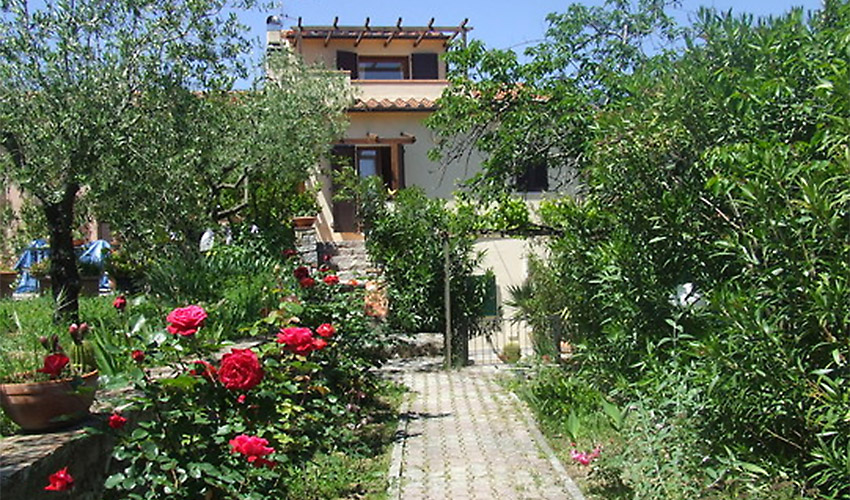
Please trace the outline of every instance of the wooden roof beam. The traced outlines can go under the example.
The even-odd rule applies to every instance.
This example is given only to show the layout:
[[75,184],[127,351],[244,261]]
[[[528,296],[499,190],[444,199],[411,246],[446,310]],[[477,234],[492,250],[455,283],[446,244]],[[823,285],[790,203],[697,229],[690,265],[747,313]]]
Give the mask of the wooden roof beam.
[[365,29],[359,33],[355,42],[354,45],[356,48],[360,43],[361,41],[363,36],[366,32],[371,30],[369,26],[370,20],[368,16],[365,21]]
[[414,47],[417,47],[428,33],[432,31],[435,18],[432,17],[429,22],[427,28],[427,29],[422,31],[417,39],[414,43]]
[[334,19],[333,27],[334,25],[334,30],[328,30],[328,32],[325,38],[324,42],[324,46],[327,47],[331,38],[335,31],[339,20],[338,16],[337,15]]
[[386,47],[390,44],[397,33],[402,31],[402,17],[399,17],[396,26],[396,31],[392,32],[387,39],[384,44],[384,47]]

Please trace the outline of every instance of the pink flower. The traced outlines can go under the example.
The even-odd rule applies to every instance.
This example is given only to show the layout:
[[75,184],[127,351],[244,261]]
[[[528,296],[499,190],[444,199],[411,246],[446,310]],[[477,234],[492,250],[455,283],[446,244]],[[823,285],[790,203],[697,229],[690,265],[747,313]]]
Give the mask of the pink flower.
[[316,328],[316,333],[320,336],[326,338],[331,338],[336,332],[335,328],[331,324],[325,323]]
[[580,452],[575,449],[571,450],[570,454],[571,458],[580,464],[587,466],[601,454],[601,446],[597,446],[590,452]]
[[237,402],[240,404],[244,404],[247,398],[245,394],[242,394],[237,397]]
[[170,323],[167,328],[168,332],[172,334],[178,334],[182,336],[189,336],[195,334],[204,323],[207,318],[207,313],[202,307],[195,305],[191,305],[186,307],[174,309],[165,319]]
[[108,419],[108,424],[110,428],[115,429],[120,429],[124,427],[127,422],[126,418],[114,412]]
[[45,490],[52,491],[65,491],[69,490],[73,487],[74,479],[68,472],[68,467],[65,467],[49,476],[49,485],[44,488]]
[[238,453],[246,456],[248,462],[258,466],[264,465],[272,467],[275,463],[263,458],[275,452],[274,448],[268,447],[268,440],[259,437],[240,434],[229,441],[232,454]]
[[336,275],[328,275],[323,278],[324,283],[328,285],[335,285],[339,283],[339,277]]
[[299,327],[289,327],[281,329],[277,335],[277,342],[284,345],[285,349],[298,355],[306,355],[315,350],[313,340],[312,332],[309,328]]
[[70,361],[68,357],[61,353],[54,353],[44,357],[44,366],[36,371],[38,372],[47,374],[52,378],[56,378]]
[[127,302],[126,298],[122,295],[118,295],[114,300],[113,303],[113,307],[120,312],[123,312],[126,306]]
[[262,381],[264,374],[262,367],[256,354],[251,349],[232,349],[230,353],[225,354],[222,359],[218,373],[219,380],[227,389],[236,390],[250,390]]

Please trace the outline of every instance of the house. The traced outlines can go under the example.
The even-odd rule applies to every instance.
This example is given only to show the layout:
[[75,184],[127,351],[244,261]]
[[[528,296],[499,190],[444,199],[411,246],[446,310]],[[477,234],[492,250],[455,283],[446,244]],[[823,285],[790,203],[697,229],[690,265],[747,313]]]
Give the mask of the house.
[[[400,17],[394,26],[371,26],[369,18],[360,26],[342,26],[337,17],[331,25],[304,25],[299,17],[297,25],[287,29],[270,22],[267,33],[269,50],[286,48],[300,55],[306,63],[318,65],[344,73],[354,90],[356,98],[348,110],[350,124],[346,133],[333,147],[333,158],[321,166],[317,182],[320,187],[319,203],[321,208],[316,228],[319,241],[344,248],[362,238],[351,203],[333,201],[334,189],[331,172],[343,165],[353,165],[360,176],[379,175],[389,190],[418,185],[431,197],[450,198],[461,182],[476,173],[480,167],[473,156],[471,164],[461,160],[446,165],[430,161],[427,152],[435,147],[433,133],[422,123],[438,106],[437,100],[448,86],[446,64],[442,57],[452,43],[465,44],[470,29],[466,20],[455,26],[435,26],[433,19],[425,26],[406,26]],[[485,251],[483,267],[493,269],[497,282],[498,301],[508,297],[508,288],[522,283],[526,276],[526,260],[529,250],[523,241],[509,238],[492,238],[479,241],[478,248]],[[542,191],[548,187],[547,169],[533,166],[527,174],[517,179],[517,185],[531,191]],[[505,320],[501,343],[516,341],[529,347],[528,332]],[[539,198],[539,193],[533,193],[529,198]],[[503,311],[508,317],[512,311]]]
[[331,25],[307,26],[301,23],[289,29],[271,29],[267,32],[269,49],[285,46],[297,53],[309,64],[318,64],[344,73],[354,89],[356,99],[348,110],[349,128],[333,149],[335,159],[322,166],[320,202],[321,210],[317,227],[320,239],[329,242],[361,238],[351,204],[344,202],[334,202],[330,171],[351,164],[361,176],[380,175],[388,189],[398,189],[409,186],[421,186],[429,196],[449,198],[457,186],[457,180],[469,177],[476,166],[458,163],[445,166],[429,161],[426,153],[434,147],[431,133],[422,123],[436,108],[436,100],[447,86],[445,62],[440,57],[448,48],[450,43],[464,43],[470,29],[466,21],[456,26],[435,26],[433,18],[426,26],[405,26],[400,18],[395,26],[370,26],[369,19],[361,26],[341,26],[337,17]]

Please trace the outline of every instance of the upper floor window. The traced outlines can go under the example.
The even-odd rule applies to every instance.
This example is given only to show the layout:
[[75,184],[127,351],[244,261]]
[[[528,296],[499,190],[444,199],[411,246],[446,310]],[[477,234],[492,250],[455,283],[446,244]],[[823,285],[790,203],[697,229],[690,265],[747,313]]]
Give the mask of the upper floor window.
[[336,63],[337,69],[349,71],[353,80],[405,80],[409,79],[418,80],[435,80],[439,78],[438,53],[414,53],[409,56],[381,56],[361,55],[353,52],[343,51],[337,51]]
[[400,80],[409,79],[409,62],[407,57],[372,57],[360,56],[358,59],[358,73],[359,79],[366,80]]

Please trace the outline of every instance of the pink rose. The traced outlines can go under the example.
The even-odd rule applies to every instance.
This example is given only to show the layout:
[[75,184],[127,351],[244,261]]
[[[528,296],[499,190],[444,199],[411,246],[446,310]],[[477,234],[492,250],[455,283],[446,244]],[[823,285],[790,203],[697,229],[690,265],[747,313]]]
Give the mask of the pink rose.
[[285,349],[298,355],[307,355],[314,350],[312,332],[309,328],[299,327],[290,327],[286,328],[282,328],[277,335],[277,342],[285,345]]
[[195,334],[204,323],[207,318],[207,313],[202,307],[195,305],[191,305],[186,307],[174,309],[165,319],[170,323],[167,328],[168,332],[172,334],[178,334],[182,336],[189,336]]
[[232,349],[230,353],[225,354],[222,358],[221,364],[218,373],[219,380],[227,389],[236,390],[248,390],[258,385],[263,378],[264,373],[260,363],[255,353],[249,349]]
[[68,467],[65,467],[49,476],[49,485],[44,488],[44,490],[53,491],[65,491],[69,490],[73,487],[74,479],[68,472]]
[[263,438],[241,434],[230,440],[229,442],[232,454],[238,453],[246,456],[248,462],[258,466],[262,465],[273,466],[275,463],[263,458],[275,452],[274,448],[268,446],[268,441]]
[[318,351],[324,349],[329,344],[322,338],[316,338],[312,340],[312,350]]
[[38,372],[47,374],[52,378],[57,378],[62,371],[69,362],[69,358],[65,355],[61,353],[54,353],[44,357],[44,366],[36,371]]
[[335,328],[331,324],[325,323],[316,328],[316,333],[322,337],[327,338],[331,338],[336,332]]

